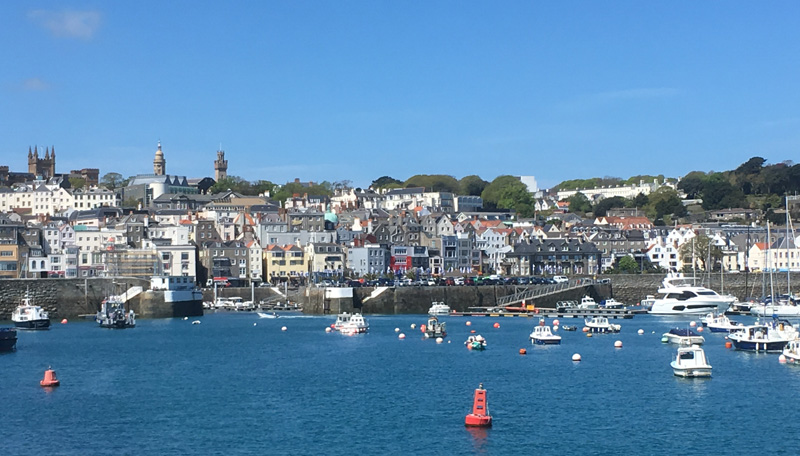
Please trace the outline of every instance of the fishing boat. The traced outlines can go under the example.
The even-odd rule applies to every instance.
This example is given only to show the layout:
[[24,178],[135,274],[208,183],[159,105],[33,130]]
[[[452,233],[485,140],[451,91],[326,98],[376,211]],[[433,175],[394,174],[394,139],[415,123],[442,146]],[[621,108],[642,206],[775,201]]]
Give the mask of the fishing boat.
[[543,326],[539,325],[541,326],[536,326],[530,336],[531,341],[536,344],[543,345],[555,345],[560,344],[561,340],[562,339],[560,335],[553,334],[549,326]]
[[675,376],[691,378],[706,378],[711,377],[712,366],[709,365],[703,349],[696,345],[678,347],[676,358],[670,364],[673,370]]
[[465,417],[465,426],[484,427],[490,427],[492,424],[492,418],[489,414],[488,407],[488,403],[486,397],[486,391],[481,383],[475,391],[474,396],[472,412]]
[[440,316],[447,315],[451,312],[451,308],[443,302],[432,302],[432,305],[427,313],[432,316]]
[[111,295],[102,301],[100,311],[96,312],[96,322],[103,328],[120,329],[135,328],[135,312],[131,309],[125,311],[125,304],[121,296],[115,295]]
[[662,341],[682,345],[702,345],[705,341],[704,337],[700,335],[688,328],[673,328],[662,335]]
[[50,323],[48,312],[40,306],[33,304],[32,300],[27,290],[21,302],[12,313],[12,320],[17,328],[21,329],[44,330],[49,329]]
[[470,335],[465,342],[465,346],[470,350],[482,351],[486,349],[487,343],[485,339],[480,335]]
[[696,277],[685,277],[679,273],[670,273],[662,282],[662,287],[657,290],[662,296],[654,300],[648,313],[659,315],[700,315],[711,312],[724,312],[736,299],[731,296],[721,296],[716,292],[708,288],[696,285]]
[[588,330],[586,331],[593,333],[618,333],[621,329],[621,325],[615,324],[610,323],[607,317],[597,316],[585,319],[585,325]]
[[446,326],[446,322],[440,322],[436,316],[431,316],[428,320],[427,324],[424,325],[420,328],[427,338],[443,338],[447,336]]
[[339,331],[344,334],[351,335],[366,333],[369,329],[369,325],[363,315],[359,313],[353,313],[346,322],[340,325]]
[[712,332],[730,332],[737,329],[741,329],[744,325],[738,322],[730,320],[725,314],[718,314],[711,313],[700,319],[703,326],[708,328]]
[[578,304],[577,308],[581,310],[592,309],[597,309],[598,307],[597,303],[596,302],[592,297],[588,296],[584,296],[581,300],[582,301]]
[[15,350],[17,339],[17,332],[15,328],[0,328],[0,352],[6,352]]
[[782,351],[787,344],[791,341],[797,339],[797,332],[788,331],[782,322],[780,325],[760,324],[748,325],[729,334],[728,338],[737,350],[753,351],[760,352],[775,352]]
[[624,304],[618,301],[617,301],[613,298],[608,298],[602,301],[601,302],[601,307],[608,309],[620,309],[624,308]]

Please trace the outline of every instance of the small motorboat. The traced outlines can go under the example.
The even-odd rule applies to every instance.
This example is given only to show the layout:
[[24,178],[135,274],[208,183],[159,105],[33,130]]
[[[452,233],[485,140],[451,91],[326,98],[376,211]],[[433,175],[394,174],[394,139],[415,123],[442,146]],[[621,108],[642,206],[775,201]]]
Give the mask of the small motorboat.
[[113,295],[108,297],[101,302],[101,310],[97,312],[95,319],[98,324],[103,328],[119,329],[134,328],[136,324],[134,311],[130,308],[126,313],[125,306],[125,302],[121,296]]
[[601,306],[604,308],[609,309],[620,309],[624,308],[624,304],[618,301],[617,301],[613,298],[607,298],[601,302]]
[[577,331],[577,326],[573,325],[561,325],[560,328],[561,330],[568,331]]
[[688,328],[674,328],[662,335],[662,342],[667,342],[682,345],[702,345],[706,339]]
[[597,303],[596,302],[592,297],[588,296],[584,296],[581,300],[580,304],[578,304],[577,308],[582,310],[591,309],[597,309],[598,307]]
[[683,346],[678,348],[676,358],[670,364],[673,370],[675,376],[691,378],[706,378],[711,377],[711,372],[712,366],[708,364],[705,354],[703,349],[697,345]]
[[274,319],[279,317],[277,313],[273,312],[256,312],[260,319],[261,318]]
[[27,289],[21,303],[16,307],[12,313],[12,320],[17,328],[22,329],[45,330],[50,328],[50,322],[48,312],[44,310],[41,306],[35,305]]
[[481,383],[475,391],[474,396],[472,412],[465,417],[465,426],[484,427],[490,427],[492,424],[492,418],[489,414],[488,407],[488,403],[486,397],[486,391]]
[[726,315],[722,314],[709,313],[705,317],[701,318],[702,325],[707,328],[712,332],[729,332],[743,328],[744,324],[730,320]]
[[362,314],[358,313],[353,313],[347,322],[341,325],[339,331],[344,334],[348,335],[352,335],[365,333],[369,330],[369,326]]
[[541,326],[536,326],[530,336],[531,341],[536,344],[543,345],[555,345],[560,344],[562,338],[558,335],[552,333],[550,326],[543,326],[539,325]]
[[796,339],[788,342],[784,348],[782,353],[787,363],[796,364],[800,364],[800,339]]
[[585,324],[588,329],[588,332],[597,333],[618,333],[621,329],[621,325],[615,324],[610,323],[607,317],[596,316],[589,319],[585,319]]
[[473,336],[471,334],[465,342],[465,346],[470,350],[474,350],[481,351],[486,349],[487,342],[481,335],[477,335]]
[[440,322],[437,317],[432,315],[428,320],[427,324],[421,325],[420,329],[424,334],[426,338],[431,338],[435,339],[440,337],[443,338],[447,336],[446,326],[446,322]]

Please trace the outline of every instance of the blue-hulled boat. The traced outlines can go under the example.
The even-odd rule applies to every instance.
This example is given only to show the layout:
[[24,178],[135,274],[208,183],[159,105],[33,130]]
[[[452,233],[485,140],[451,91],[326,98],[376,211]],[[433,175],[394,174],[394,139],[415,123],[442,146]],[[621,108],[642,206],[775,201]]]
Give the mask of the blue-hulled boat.
[[729,332],[744,328],[744,324],[730,320],[726,315],[710,313],[701,319],[702,325],[707,328],[712,332]]
[[0,328],[0,352],[6,352],[15,350],[17,339],[17,332],[15,328]]
[[788,342],[797,338],[797,331],[788,331],[784,322],[777,325],[765,324],[759,324],[744,326],[743,329],[732,332],[728,337],[736,349],[740,350],[762,352],[777,352],[782,351]]

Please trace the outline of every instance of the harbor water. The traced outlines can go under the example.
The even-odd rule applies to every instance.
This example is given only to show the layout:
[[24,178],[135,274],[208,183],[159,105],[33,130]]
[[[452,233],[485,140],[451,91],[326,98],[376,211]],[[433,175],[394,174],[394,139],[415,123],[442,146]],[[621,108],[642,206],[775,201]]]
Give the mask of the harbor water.
[[[661,334],[674,327],[687,327],[691,318],[640,315],[630,320],[613,320],[622,325],[622,333],[592,335],[560,330],[561,346],[533,346],[528,337],[538,318],[446,317],[448,336],[443,344],[424,339],[418,328],[427,316],[368,316],[370,333],[352,336],[324,332],[336,317],[287,316],[263,320],[253,313],[214,313],[195,319],[138,320],[136,329],[106,330],[87,320],[54,325],[49,331],[19,331],[17,351],[0,355],[0,396],[4,453],[19,455],[323,454],[330,455],[415,454],[438,455],[471,454],[501,455],[524,454],[730,454],[755,451],[767,454],[798,454],[793,437],[800,434],[800,414],[796,392],[800,386],[800,366],[778,364],[778,354],[756,354],[726,349],[724,335],[705,332],[705,350],[713,370],[713,379],[675,378],[669,365],[677,346],[661,343]],[[482,382],[487,390],[493,428],[465,429],[464,418],[471,408],[473,391]],[[473,329],[489,341],[485,352],[468,351],[463,343]],[[40,388],[39,381],[51,365],[63,385],[52,389]],[[562,324],[584,326],[581,319],[562,319]],[[580,363],[570,360],[575,352],[582,356]],[[395,327],[407,336],[401,341]]]

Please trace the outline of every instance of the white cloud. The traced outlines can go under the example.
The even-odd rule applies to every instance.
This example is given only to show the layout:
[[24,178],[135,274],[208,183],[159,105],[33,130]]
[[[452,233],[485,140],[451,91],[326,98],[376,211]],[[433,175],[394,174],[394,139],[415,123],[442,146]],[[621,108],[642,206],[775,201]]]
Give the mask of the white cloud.
[[101,14],[96,11],[60,11],[34,10],[29,13],[29,18],[39,25],[47,29],[56,37],[79,38],[87,40],[92,38],[99,26],[101,21]]
[[28,91],[42,91],[47,90],[51,87],[48,83],[39,78],[30,78],[22,81],[22,89]]

